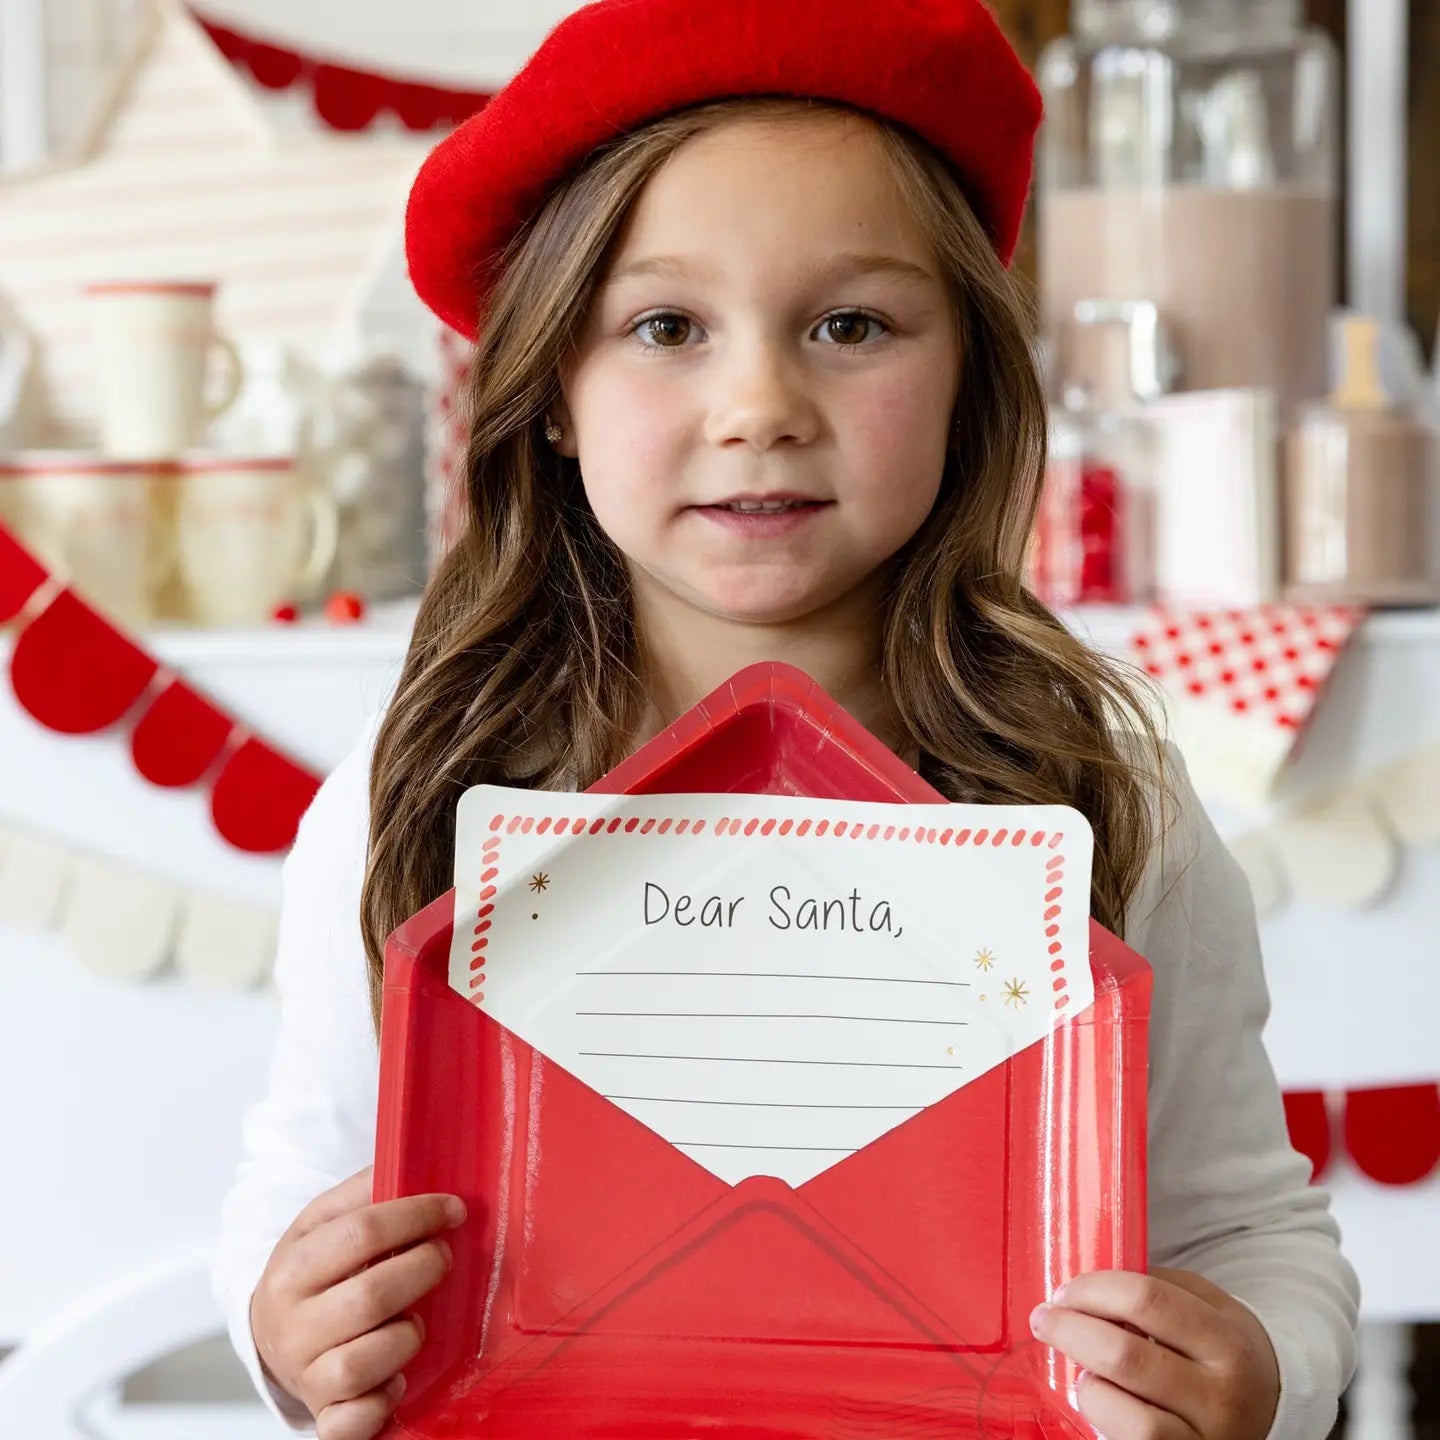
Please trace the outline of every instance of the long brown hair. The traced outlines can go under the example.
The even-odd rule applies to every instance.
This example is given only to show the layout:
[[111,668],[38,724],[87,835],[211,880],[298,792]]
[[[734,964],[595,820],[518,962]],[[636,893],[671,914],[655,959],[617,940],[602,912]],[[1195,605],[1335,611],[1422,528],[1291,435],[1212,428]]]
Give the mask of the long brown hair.
[[[649,177],[688,139],[735,118],[857,113],[821,102],[769,98],[720,101],[672,114],[618,139],[556,189],[500,262],[466,390],[468,523],[426,588],[398,688],[378,734],[371,775],[370,853],[361,906],[372,1002],[378,1025],[384,943],[391,930],[450,886],[455,806],[464,788],[482,782],[581,790],[625,757],[645,706],[626,566],[588,507],[575,462],[555,455],[539,433],[619,227]],[[1002,266],[945,161],[910,132],[866,116],[952,287],[964,359],[953,443],[935,508],[891,565],[881,675],[927,780],[951,801],[1069,804],[1084,813],[1095,832],[1092,914],[1116,932],[1147,861],[1154,828],[1148,789],[1159,763],[1158,741],[1126,672],[1081,644],[1023,585],[1024,560],[1045,467],[1046,409],[1030,345],[1031,317],[1017,282]],[[1115,735],[1125,728],[1147,739],[1139,753]]]

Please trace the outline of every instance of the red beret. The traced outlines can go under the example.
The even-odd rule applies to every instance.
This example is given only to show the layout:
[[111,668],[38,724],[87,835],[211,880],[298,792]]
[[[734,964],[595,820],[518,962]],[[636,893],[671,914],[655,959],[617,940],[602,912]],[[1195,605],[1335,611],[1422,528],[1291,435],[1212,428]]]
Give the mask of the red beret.
[[405,240],[411,277],[419,297],[445,322],[471,338],[496,259],[553,188],[599,146],[664,114],[723,96],[791,95],[833,100],[898,121],[923,137],[952,164],[1004,264],[1013,256],[1028,189],[1041,104],[1037,89],[981,0],[596,0],[562,20],[520,72],[482,110],[441,142],[423,165],[410,194]]

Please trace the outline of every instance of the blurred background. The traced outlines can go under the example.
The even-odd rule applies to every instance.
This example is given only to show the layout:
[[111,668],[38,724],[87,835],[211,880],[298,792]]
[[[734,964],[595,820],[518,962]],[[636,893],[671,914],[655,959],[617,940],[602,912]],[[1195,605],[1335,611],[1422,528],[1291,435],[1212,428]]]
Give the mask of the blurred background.
[[[394,682],[420,587],[455,532],[464,342],[441,330],[408,289],[400,244],[404,197],[426,150],[498,89],[572,5],[559,0],[421,0],[360,6],[312,0],[0,0],[0,668],[0,1154],[0,1431],[29,1439],[274,1436],[225,1343],[204,1274],[246,1107],[263,1091],[276,1010],[268,980],[281,864],[303,807]],[[1440,847],[1440,3],[1414,0],[993,0],[999,19],[1040,81],[1048,111],[1019,268],[1032,285],[1051,410],[1051,455],[1029,580],[1080,634],[1148,671],[1207,806],[1253,884],[1274,1003],[1269,1039],[1295,1140],[1331,1193],[1364,1287],[1363,1363],[1340,1428],[1360,1440],[1440,1435]]]

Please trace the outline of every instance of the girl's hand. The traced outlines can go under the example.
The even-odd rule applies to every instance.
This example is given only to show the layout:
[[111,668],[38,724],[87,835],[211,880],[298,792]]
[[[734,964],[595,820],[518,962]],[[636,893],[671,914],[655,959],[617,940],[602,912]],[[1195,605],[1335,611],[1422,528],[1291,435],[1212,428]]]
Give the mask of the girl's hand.
[[418,1352],[423,1336],[419,1318],[402,1313],[437,1284],[452,1263],[449,1247],[439,1236],[463,1222],[466,1210],[458,1197],[438,1195],[408,1197],[380,1204],[370,1203],[372,1171],[369,1167],[314,1200],[294,1221],[274,1250],[251,1300],[251,1328],[263,1365],[276,1384],[307,1407],[316,1421],[319,1440],[370,1440],[386,1423],[405,1389],[402,1369]]
[[1085,1369],[1076,1391],[1079,1411],[1110,1440],[1266,1440],[1276,1412],[1280,1387],[1278,1363],[1264,1328],[1253,1313],[1216,1285],[1193,1273],[1158,1269],[1148,1276],[1127,1272],[1097,1272],[1078,1277],[1059,1290],[1052,1305],[1038,1307],[1031,1319],[1034,1335]]

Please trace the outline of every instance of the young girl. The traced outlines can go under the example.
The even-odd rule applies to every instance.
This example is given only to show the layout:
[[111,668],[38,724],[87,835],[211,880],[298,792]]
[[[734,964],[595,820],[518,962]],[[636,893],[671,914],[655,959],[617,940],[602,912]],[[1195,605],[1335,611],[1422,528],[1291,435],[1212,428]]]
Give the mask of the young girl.
[[1352,1367],[1357,1291],[1322,1196],[1287,1142],[1277,1087],[1259,1040],[1267,1003],[1247,886],[1200,810],[1177,759],[1154,741],[1124,675],[1077,642],[1022,586],[1022,562],[1043,472],[1045,413],[1025,309],[1005,268],[1019,228],[1039,107],[1033,87],[979,0],[602,0],[568,19],[499,98],[439,147],[417,181],[408,221],[412,276],[423,299],[479,344],[469,392],[468,529],[430,582],[394,700],[316,797],[287,864],[277,974],[283,1009],[270,1095],[246,1119],[247,1158],[227,1206],[217,1280],[237,1347],[276,1414],[329,1440],[365,1440],[384,1426],[424,1337],[408,1311],[446,1271],[445,1234],[465,1213],[456,1196],[370,1204],[382,944],[392,928],[448,888],[456,801],[481,781],[555,789],[583,789],[746,663],[772,658],[799,665],[951,800],[1075,805],[1095,830],[1093,914],[1148,958],[1155,970],[1150,1111],[1152,1273],[1076,1275],[1032,1319],[1036,1335],[1084,1368],[1077,1406],[1109,1440],[1323,1440]]

